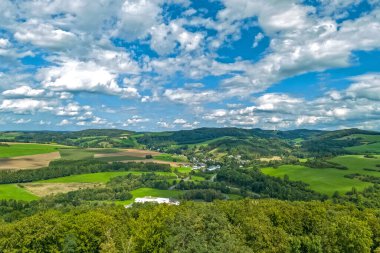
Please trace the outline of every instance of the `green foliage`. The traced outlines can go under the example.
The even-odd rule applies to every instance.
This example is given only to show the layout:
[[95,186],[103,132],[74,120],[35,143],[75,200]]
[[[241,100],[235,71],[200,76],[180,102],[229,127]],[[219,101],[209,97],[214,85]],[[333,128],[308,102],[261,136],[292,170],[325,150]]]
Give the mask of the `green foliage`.
[[138,163],[134,162],[126,163],[109,163],[96,160],[86,160],[74,161],[58,160],[50,163],[49,167],[33,170],[7,171],[0,171],[0,184],[19,183],[29,182],[49,179],[81,174],[94,173],[99,172],[128,171],[132,169],[136,171],[144,171],[148,172],[157,171],[171,172],[170,165],[165,164],[145,163]]
[[146,205],[133,207],[129,209],[113,206],[97,208],[86,207],[70,208],[64,212],[48,210],[10,223],[1,224],[0,235],[0,251],[71,252],[75,247],[75,252],[108,252],[173,252],[312,252],[370,252],[379,247],[380,233],[380,220],[376,212],[372,210],[360,211],[353,207],[317,202],[290,202],[273,200],[244,200],[240,201],[220,201],[209,203],[186,203],[179,206],[157,205]]

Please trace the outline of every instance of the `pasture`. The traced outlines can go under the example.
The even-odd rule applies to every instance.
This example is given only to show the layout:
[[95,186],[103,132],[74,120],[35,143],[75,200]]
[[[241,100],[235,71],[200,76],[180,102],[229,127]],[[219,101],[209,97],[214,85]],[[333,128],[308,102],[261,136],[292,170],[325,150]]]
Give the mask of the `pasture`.
[[302,181],[310,185],[310,188],[318,192],[331,195],[336,191],[343,193],[350,191],[355,186],[358,190],[362,190],[367,187],[371,186],[372,184],[367,182],[363,182],[357,179],[350,179],[343,176],[354,173],[358,173],[364,175],[380,176],[380,172],[376,171],[368,171],[363,169],[367,168],[374,169],[379,169],[376,165],[380,164],[380,158],[366,158],[361,155],[347,155],[345,156],[339,156],[330,160],[334,162],[347,166],[348,170],[340,170],[332,168],[325,168],[321,169],[295,165],[284,165],[277,168],[266,168],[262,169],[263,173],[271,176],[284,177],[284,175],[288,175],[290,180],[297,181]]
[[64,146],[54,145],[45,144],[23,143],[3,143],[0,147],[0,158],[9,158],[14,157],[25,156],[50,153],[58,151],[58,149],[62,148]]
[[186,157],[182,155],[164,154],[160,154],[152,157],[156,160],[172,162],[188,162],[187,158]]
[[[147,172],[125,171],[121,171],[119,172],[103,172],[86,174],[74,175],[45,180],[38,181],[37,183],[105,183],[109,182],[112,178],[120,176],[122,176],[130,174],[136,175],[140,175],[144,173],[149,173]],[[159,175],[171,176],[175,177],[177,176],[173,173],[169,172],[154,172]]]
[[343,176],[352,173],[346,170],[340,170],[331,168],[320,169],[310,168],[302,166],[296,165],[284,165],[277,168],[266,168],[262,169],[262,172],[267,175],[279,177],[283,178],[286,175],[288,175],[290,180],[295,181],[301,181],[309,184],[310,188],[315,191],[332,196],[331,195],[336,191],[342,194],[349,191],[354,187],[355,187],[360,191],[367,187],[372,185],[371,183],[363,182],[356,179],[352,179],[346,178]]
[[29,192],[25,189],[21,187],[16,184],[2,184],[4,185],[0,185],[0,199],[6,199],[6,200],[10,199],[24,201],[29,201],[36,200],[39,198],[36,196]]
[[374,143],[364,144],[362,145],[350,147],[346,148],[346,150],[356,153],[372,153],[379,154],[380,152],[380,142],[376,142]]

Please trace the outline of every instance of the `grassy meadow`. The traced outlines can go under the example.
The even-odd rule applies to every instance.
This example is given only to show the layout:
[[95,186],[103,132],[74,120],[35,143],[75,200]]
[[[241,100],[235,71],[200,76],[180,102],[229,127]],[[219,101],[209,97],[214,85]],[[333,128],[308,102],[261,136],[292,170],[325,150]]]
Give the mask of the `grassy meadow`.
[[[112,178],[120,176],[122,176],[130,174],[136,175],[140,175],[147,172],[125,171],[121,171],[119,172],[104,172],[85,174],[66,176],[68,177],[62,177],[51,179],[38,181],[38,183],[105,183],[109,182]],[[171,176],[175,177],[177,176],[173,173],[169,172],[154,172],[159,175]]]
[[363,182],[357,179],[350,179],[343,176],[354,173],[358,173],[364,175],[380,176],[380,172],[374,171],[366,171],[364,168],[380,169],[375,166],[380,163],[380,158],[364,158],[364,156],[358,155],[347,155],[333,158],[331,161],[344,165],[349,168],[346,170],[340,170],[332,168],[327,168],[319,169],[296,165],[284,165],[277,168],[266,168],[262,169],[263,173],[271,176],[282,177],[288,175],[290,180],[297,181],[302,181],[310,185],[310,188],[318,192],[331,195],[336,191],[342,194],[349,191],[354,187],[360,191],[373,184],[368,182]]
[[39,198],[16,184],[2,184],[4,185],[0,185],[0,199],[12,199],[16,200],[29,201],[36,200]]
[[0,158],[8,158],[22,156],[41,154],[49,153],[59,151],[57,150],[63,147],[58,145],[41,144],[11,143],[6,143],[8,144],[0,145]]

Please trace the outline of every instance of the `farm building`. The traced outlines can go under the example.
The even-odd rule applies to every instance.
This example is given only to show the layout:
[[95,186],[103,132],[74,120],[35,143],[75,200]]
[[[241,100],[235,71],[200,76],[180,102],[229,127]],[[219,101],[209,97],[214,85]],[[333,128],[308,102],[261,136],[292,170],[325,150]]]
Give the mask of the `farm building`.
[[[147,196],[146,197],[140,198],[136,198],[134,202],[135,203],[150,203],[165,204],[174,205],[178,205],[181,203],[178,201],[174,201],[168,198],[155,197]],[[132,206],[132,204],[128,205],[124,206],[127,208],[128,208]]]

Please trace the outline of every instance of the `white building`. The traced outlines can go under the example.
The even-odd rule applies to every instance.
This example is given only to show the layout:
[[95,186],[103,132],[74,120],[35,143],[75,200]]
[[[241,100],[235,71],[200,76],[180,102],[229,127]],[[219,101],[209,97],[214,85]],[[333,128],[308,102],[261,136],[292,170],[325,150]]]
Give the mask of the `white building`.
[[214,171],[219,169],[222,167],[219,165],[214,165],[209,167],[208,166],[207,171]]
[[[140,198],[136,198],[134,202],[135,203],[150,203],[165,204],[174,205],[178,205],[181,203],[178,201],[174,201],[168,198],[155,197],[147,196],[146,197]],[[128,205],[124,206],[127,208],[128,208],[132,206],[132,204]]]

